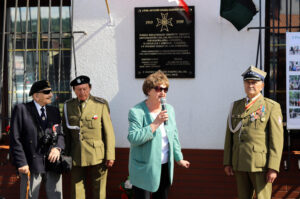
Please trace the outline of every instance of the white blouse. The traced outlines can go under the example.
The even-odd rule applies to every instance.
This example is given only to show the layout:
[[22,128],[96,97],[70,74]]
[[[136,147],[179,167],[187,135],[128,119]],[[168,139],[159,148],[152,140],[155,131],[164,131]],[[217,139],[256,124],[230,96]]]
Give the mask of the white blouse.
[[[165,130],[164,123],[163,123],[159,126],[160,132],[161,130],[162,141],[162,145],[161,160],[161,164],[164,164],[168,162],[168,158],[169,146],[168,138]],[[160,112],[156,113],[151,112],[150,114],[154,120],[158,115],[159,113]]]

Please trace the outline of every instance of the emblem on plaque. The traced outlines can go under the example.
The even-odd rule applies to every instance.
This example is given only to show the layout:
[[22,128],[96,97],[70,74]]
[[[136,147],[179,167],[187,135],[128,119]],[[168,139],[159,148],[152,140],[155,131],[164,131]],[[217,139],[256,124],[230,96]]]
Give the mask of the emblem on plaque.
[[169,32],[169,30],[168,26],[173,26],[172,22],[173,18],[169,18],[168,20],[168,13],[161,13],[162,18],[161,19],[157,18],[156,17],[157,23],[156,27],[162,26],[161,27],[160,33],[161,32],[165,31],[164,30],[168,32]]

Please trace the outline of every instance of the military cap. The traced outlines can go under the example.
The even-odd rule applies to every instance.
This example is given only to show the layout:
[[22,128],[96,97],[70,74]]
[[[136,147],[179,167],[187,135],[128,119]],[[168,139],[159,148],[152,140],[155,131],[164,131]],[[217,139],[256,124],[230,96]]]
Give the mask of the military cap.
[[265,78],[267,74],[266,72],[259,69],[254,66],[250,66],[242,75],[244,80],[252,79],[253,80],[264,81]]
[[29,96],[32,96],[33,94],[38,92],[47,88],[51,88],[49,81],[45,80],[39,80],[41,81],[34,82],[32,86],[31,87],[29,94]]
[[73,87],[79,85],[84,84],[88,83],[86,84],[90,84],[90,78],[86,76],[82,75],[75,78],[75,79],[71,81],[70,85]]

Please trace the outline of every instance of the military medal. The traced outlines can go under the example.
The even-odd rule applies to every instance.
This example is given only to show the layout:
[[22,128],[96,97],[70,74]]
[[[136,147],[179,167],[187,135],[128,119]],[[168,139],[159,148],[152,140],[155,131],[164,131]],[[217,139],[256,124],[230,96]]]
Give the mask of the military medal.
[[260,120],[263,122],[266,120],[264,116],[265,116],[265,106],[262,106],[261,109],[261,116],[260,114],[261,118]]
[[253,112],[250,116],[251,123],[252,122],[256,121],[255,120],[255,114]]

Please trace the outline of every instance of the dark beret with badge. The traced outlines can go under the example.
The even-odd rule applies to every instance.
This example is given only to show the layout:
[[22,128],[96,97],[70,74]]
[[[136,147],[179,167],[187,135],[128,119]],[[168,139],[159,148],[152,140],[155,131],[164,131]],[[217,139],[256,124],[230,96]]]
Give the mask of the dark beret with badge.
[[82,75],[75,78],[75,79],[71,81],[70,86],[75,87],[73,86],[77,86],[83,84],[89,84],[90,86],[90,78],[87,76]]
[[252,79],[250,80],[264,81],[265,78],[267,74],[266,72],[259,69],[254,66],[250,66],[242,75],[244,80],[247,80]]
[[51,88],[50,83],[49,81],[45,80],[39,80],[41,81],[34,82],[32,86],[31,87],[29,94],[29,96],[32,96],[33,94],[45,89],[50,88]]

